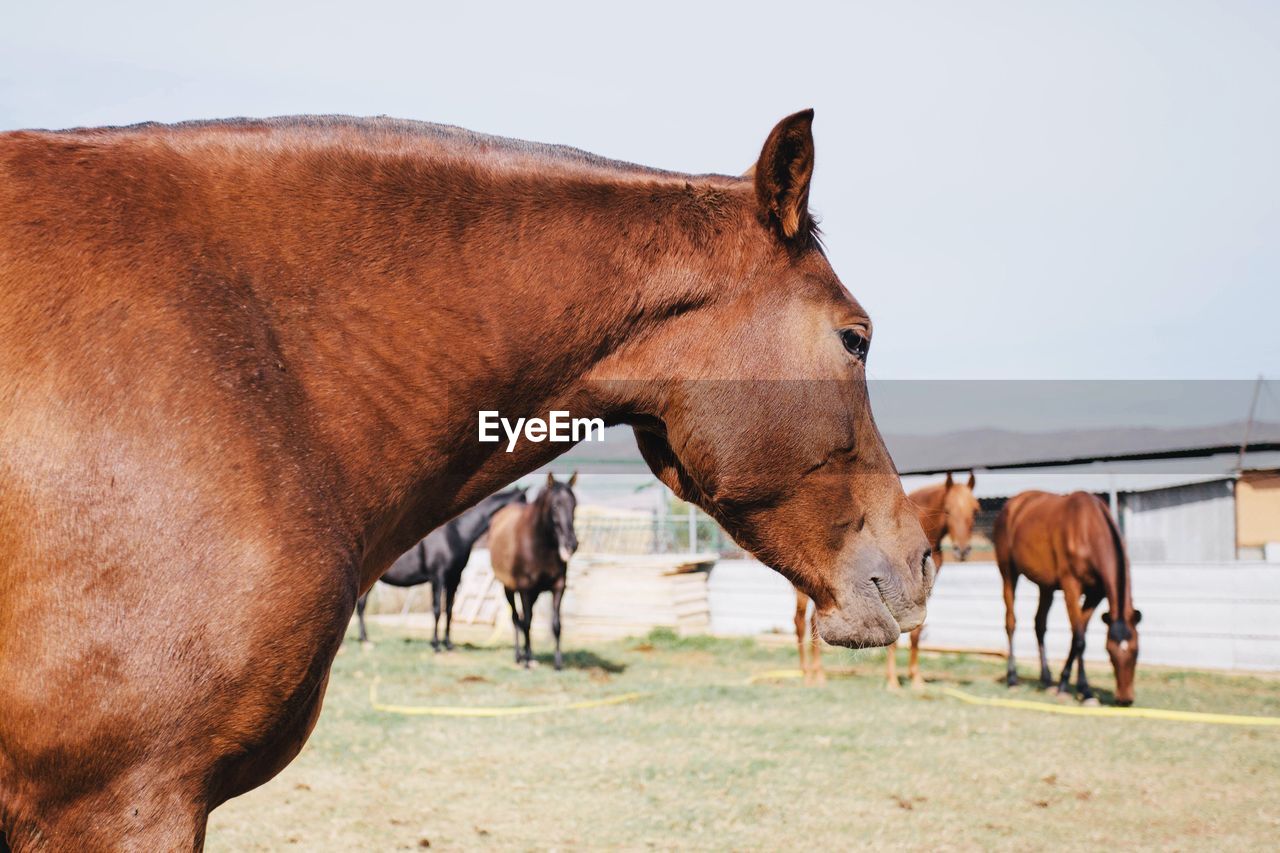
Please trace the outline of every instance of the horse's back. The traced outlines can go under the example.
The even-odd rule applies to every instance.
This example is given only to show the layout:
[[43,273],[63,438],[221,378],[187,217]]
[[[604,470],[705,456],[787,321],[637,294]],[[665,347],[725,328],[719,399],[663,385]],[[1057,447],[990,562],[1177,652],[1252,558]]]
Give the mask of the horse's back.
[[1063,495],[1039,491],[1028,491],[1016,495],[1007,502],[998,516],[994,530],[997,561],[1003,572],[1021,574],[1041,585],[1057,587],[1065,573],[1087,574],[1092,566],[1107,558],[1100,548],[1111,548],[1106,508],[1094,495],[1081,491]]

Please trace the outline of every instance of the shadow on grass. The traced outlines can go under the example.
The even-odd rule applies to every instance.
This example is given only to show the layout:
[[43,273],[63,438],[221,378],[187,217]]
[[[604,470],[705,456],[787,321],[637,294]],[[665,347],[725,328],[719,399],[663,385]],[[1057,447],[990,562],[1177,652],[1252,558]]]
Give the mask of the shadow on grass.
[[[1018,684],[1009,688],[1006,683],[1006,675],[1002,673],[991,681],[1005,689],[1005,693],[1012,698],[1031,696],[1038,696],[1059,701],[1064,704],[1081,701],[1074,678],[1070,681],[1066,694],[1058,694],[1056,678],[1047,685],[1042,683],[1038,674],[1028,676],[1020,672]],[[1115,705],[1115,698],[1113,690],[1090,684],[1094,696],[1101,705]],[[941,682],[946,679],[936,679]]]
[[[619,674],[626,670],[626,665],[600,656],[589,650],[574,650],[563,652],[563,661],[565,669],[573,669],[586,670],[598,669],[611,674]],[[534,659],[541,667],[554,667],[554,653],[534,653]]]

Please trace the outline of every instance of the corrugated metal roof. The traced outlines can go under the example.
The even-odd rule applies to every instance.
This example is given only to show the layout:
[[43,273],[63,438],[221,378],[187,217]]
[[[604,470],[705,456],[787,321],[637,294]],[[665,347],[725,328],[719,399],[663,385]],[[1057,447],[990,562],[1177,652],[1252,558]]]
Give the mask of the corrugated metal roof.
[[[1068,466],[1051,466],[976,472],[975,494],[980,498],[1008,497],[1032,489],[1063,493],[1080,490],[1098,493],[1147,491],[1235,477],[1236,454],[1220,454],[1203,458],[1092,463]],[[1248,470],[1280,468],[1280,451],[1247,453],[1244,468]],[[902,477],[904,488],[908,491],[939,481],[939,475],[909,475]]]

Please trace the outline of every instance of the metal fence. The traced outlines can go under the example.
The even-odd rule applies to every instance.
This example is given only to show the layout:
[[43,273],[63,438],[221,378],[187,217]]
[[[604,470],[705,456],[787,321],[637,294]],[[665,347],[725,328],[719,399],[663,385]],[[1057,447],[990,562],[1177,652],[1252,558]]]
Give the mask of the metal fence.
[[[1226,561],[1209,563],[1133,563],[1134,603],[1144,614],[1139,628],[1142,663],[1224,669],[1280,671],[1280,564],[1244,561]],[[1001,576],[995,563],[946,563],[930,599],[922,641],[925,646],[1006,650]],[[794,604],[788,583],[755,560],[726,560],[713,568],[709,584],[712,632],[724,634],[750,634],[766,631],[790,631]],[[1015,652],[1022,663],[1034,666],[1038,656],[1033,624],[1039,590],[1025,580],[1019,584],[1016,606]],[[1067,654],[1070,635],[1061,594],[1056,592],[1046,638],[1047,652],[1056,674]],[[1106,662],[1105,624],[1096,615],[1087,631],[1086,660]]]
[[650,518],[606,515],[580,516],[574,521],[581,553],[588,554],[645,555],[649,554],[714,553],[723,556],[740,556],[742,551],[723,531],[714,520],[699,512],[691,518],[687,516],[660,516],[656,514]]

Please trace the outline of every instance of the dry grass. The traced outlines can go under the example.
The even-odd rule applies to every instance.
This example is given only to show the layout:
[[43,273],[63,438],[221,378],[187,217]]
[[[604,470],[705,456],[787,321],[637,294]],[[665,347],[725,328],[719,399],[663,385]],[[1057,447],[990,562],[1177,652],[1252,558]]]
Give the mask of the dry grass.
[[[421,639],[374,626],[379,645],[367,654],[350,645],[337,660],[323,716],[307,748],[276,780],[214,812],[208,837],[211,850],[563,849],[744,849],[886,847],[900,849],[1155,847],[1174,849],[1271,848],[1280,834],[1280,731],[1155,721],[1068,717],[963,705],[931,691],[891,696],[882,687],[883,652],[831,652],[826,661],[860,671],[823,689],[806,689],[796,681],[747,685],[749,673],[794,664],[792,651],[744,641],[677,639],[670,635],[591,646],[570,653],[567,671],[514,669],[507,649],[465,648],[436,656]],[[1138,700],[1144,705],[1280,716],[1280,680],[1140,668]],[[602,697],[638,689],[652,693],[636,703],[571,712],[506,718],[407,717],[375,712],[368,701],[374,674],[381,676],[381,700],[401,704],[510,705]],[[1001,660],[948,656],[925,659],[926,673],[977,694],[1004,695]],[[1096,687],[1111,685],[1105,667],[1094,666]],[[1033,698],[1039,692],[1027,686],[1014,693]]]

